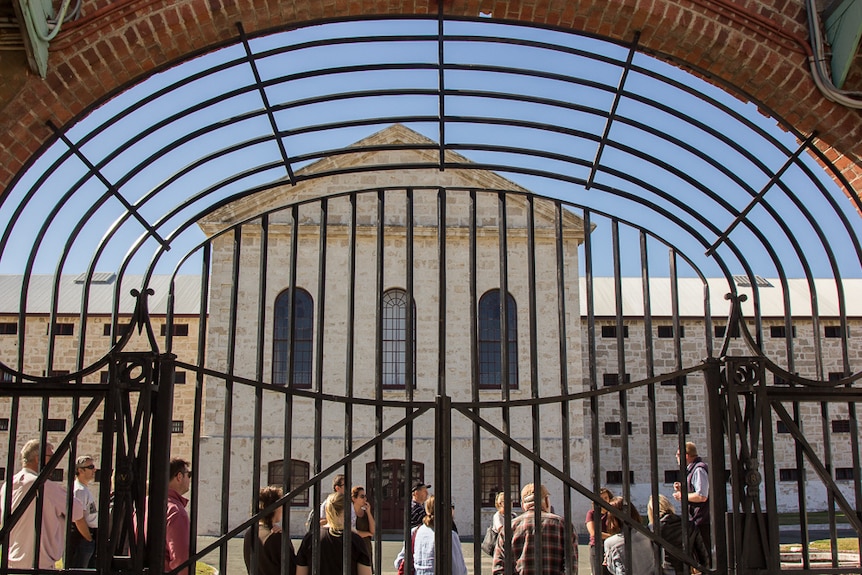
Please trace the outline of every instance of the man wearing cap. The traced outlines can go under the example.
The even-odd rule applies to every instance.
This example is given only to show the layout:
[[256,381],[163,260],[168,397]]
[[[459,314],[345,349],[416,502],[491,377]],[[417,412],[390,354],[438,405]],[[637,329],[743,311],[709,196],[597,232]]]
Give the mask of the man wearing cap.
[[95,536],[98,525],[98,512],[95,500],[88,486],[95,478],[96,466],[92,457],[85,455],[76,458],[76,477],[74,483],[74,496],[81,504],[84,510],[84,518],[91,534],[90,540],[85,539],[74,525],[69,533],[71,554],[68,567],[79,568],[91,567],[91,560],[95,551]]
[[413,485],[412,490],[411,517],[411,527],[419,526],[422,522],[426,514],[425,509],[425,501],[429,498],[428,489],[432,486],[426,484],[423,482],[418,482]]

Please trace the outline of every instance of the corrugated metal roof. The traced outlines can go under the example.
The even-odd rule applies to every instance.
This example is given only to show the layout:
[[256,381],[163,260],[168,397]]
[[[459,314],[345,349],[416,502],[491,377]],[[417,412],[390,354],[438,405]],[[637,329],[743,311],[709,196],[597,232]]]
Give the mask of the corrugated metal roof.
[[[686,317],[702,317],[704,313],[704,284],[697,278],[679,278],[679,315]],[[175,314],[197,314],[200,308],[200,275],[177,276],[175,287]],[[31,277],[27,301],[27,313],[49,314],[54,277],[50,275],[35,275]],[[81,312],[83,284],[76,282],[77,275],[65,275],[60,278],[58,312],[64,314],[77,314]],[[642,282],[639,277],[626,277],[621,280],[624,317],[642,317],[644,313]],[[615,316],[615,283],[613,277],[596,277],[594,281],[595,316]],[[669,278],[650,278],[651,312],[654,317],[670,317],[673,313]],[[805,279],[788,279],[787,284],[790,309],[793,317],[811,316],[811,291]],[[773,286],[759,288],[761,313],[765,317],[783,317],[785,303],[779,279],[765,278]],[[19,313],[22,275],[0,275],[0,313]],[[839,317],[839,300],[835,282],[828,279],[814,280],[820,317]],[[90,285],[88,310],[89,314],[111,314],[117,282]],[[724,278],[711,278],[707,280],[712,317],[726,317],[730,308],[725,296],[730,290]],[[149,286],[155,292],[149,301],[150,313],[166,314],[170,275],[152,276]],[[862,317],[862,279],[843,280],[847,317]],[[124,276],[120,290],[120,313],[128,314],[133,311],[135,302],[129,290],[140,289],[143,275]],[[752,288],[737,286],[737,291],[750,297],[742,306],[746,317],[753,317]],[[586,315],[586,278],[580,278],[580,315]]]
[[[679,314],[686,317],[704,317],[706,293],[703,282],[697,278],[678,278]],[[787,299],[792,317],[810,317],[812,313],[811,289],[806,279],[788,279],[787,284]],[[759,287],[761,316],[766,317],[783,317],[785,313],[785,299],[781,281],[775,278],[764,278],[773,287]],[[650,314],[659,317],[672,317],[671,278],[650,278]],[[829,279],[817,279],[813,281],[817,297],[818,313],[820,317],[838,317],[840,308],[836,281]],[[642,317],[644,313],[642,280],[638,277],[626,277],[621,280],[622,288],[623,316]],[[599,277],[594,279],[595,316],[615,316],[615,283],[613,277]],[[730,303],[724,296],[731,291],[728,282],[722,278],[709,278],[707,282],[710,311],[713,317],[727,316],[730,310]],[[847,317],[862,317],[862,279],[848,279],[842,281]],[[752,288],[737,285],[737,293],[748,295],[748,300],[743,303],[743,314],[747,317],[754,317]],[[586,315],[586,279],[582,277],[580,281],[580,310],[582,315]]]
[[[200,307],[200,276],[184,275],[176,277],[174,314],[198,314]],[[26,313],[48,314],[55,282],[53,275],[33,275],[30,279],[27,296]],[[78,283],[78,275],[62,275],[57,286],[58,300],[57,311],[62,314],[80,314],[82,307],[84,283]],[[111,314],[117,286],[116,281],[106,283],[94,283],[90,285],[87,308],[89,314]],[[19,313],[23,275],[0,275],[0,313]],[[169,291],[170,276],[160,275],[152,277],[149,286],[155,293],[148,299],[150,314],[166,314]],[[144,275],[124,275],[119,291],[120,304],[119,313],[130,314],[134,311],[135,300],[129,292],[133,289],[141,289]]]

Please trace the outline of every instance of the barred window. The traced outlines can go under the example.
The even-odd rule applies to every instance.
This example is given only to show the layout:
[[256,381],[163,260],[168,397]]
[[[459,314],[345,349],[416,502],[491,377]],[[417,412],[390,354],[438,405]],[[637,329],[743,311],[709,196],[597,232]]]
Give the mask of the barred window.
[[[786,338],[786,327],[782,325],[783,326],[770,326],[770,338]],[[796,338],[796,327],[792,325],[792,337]]]
[[[497,494],[503,490],[504,481],[503,464],[503,459],[483,462],[480,469],[481,479],[482,507],[489,507],[493,508]],[[509,470],[510,492],[510,497],[512,502],[518,502],[520,498],[521,485],[520,484],[520,464],[516,462],[510,462]]]
[[[66,419],[48,419],[46,425],[46,431],[51,432],[64,432],[66,429]],[[40,430],[41,428],[41,420],[40,422]]]
[[[609,421],[605,423],[605,435],[612,436],[617,436],[621,435],[621,423],[618,421]],[[632,433],[632,422],[628,421],[627,424],[627,431],[630,436]]]
[[[719,326],[714,326],[714,333],[716,338],[724,338],[728,328],[724,325]],[[734,324],[731,329],[730,336],[732,338],[740,338],[740,332],[738,324]]]
[[[299,485],[303,484],[309,480],[309,463],[301,460],[291,459],[290,474],[288,480],[287,487],[288,491]],[[281,486],[284,484],[284,479],[283,460],[278,460],[269,462],[267,468],[267,484]],[[309,492],[307,490],[295,496],[291,502],[291,507],[307,507],[309,504]]]
[[[189,335],[189,324],[173,324],[172,329],[172,336],[185,337]],[[167,333],[167,324],[162,324],[160,328],[160,332],[161,336],[165,336]]]
[[618,373],[604,373],[603,376],[603,386],[606,387],[614,386],[618,385],[622,383],[625,384],[630,382],[630,374],[626,373],[622,379],[621,383]]
[[[601,328],[601,338],[617,338],[617,325],[602,325]],[[623,337],[628,339],[629,333],[628,326],[624,324],[623,329]]]
[[842,333],[841,326],[824,326],[824,334],[825,338],[842,338]]
[[[662,421],[662,435],[678,435],[678,421]],[[689,421],[685,421],[683,426],[685,435],[690,434],[690,430]]]
[[831,425],[833,433],[850,433],[851,429],[850,419],[842,419],[840,420],[832,420]]
[[[607,470],[606,473],[606,484],[623,484],[623,472],[620,470]],[[634,485],[635,481],[634,471],[629,471],[629,483]]]
[[171,425],[171,433],[178,434],[182,434],[184,431],[184,420],[172,420]]
[[17,331],[18,325],[16,322],[0,322],[0,335],[17,335],[18,329]]
[[[503,365],[501,346],[502,337],[500,289],[488,290],[481,298],[478,307],[478,322],[479,388],[501,389]],[[507,315],[507,355],[509,388],[514,389],[518,387],[517,332],[517,310],[514,298],[509,294],[506,299]]]
[[[385,292],[382,299],[383,330],[382,335],[382,360],[383,366],[382,383],[385,388],[404,388],[407,380],[407,335],[408,295],[406,291],[399,289],[392,289]],[[414,301],[412,309],[412,386],[416,386],[416,315]]]
[[[54,326],[53,334],[57,336],[70,336],[74,335],[74,323],[55,323]],[[51,334],[49,325],[48,331],[48,335]]]
[[840,467],[835,469],[835,480],[855,480],[855,475],[853,467]]
[[[669,325],[667,326],[657,326],[657,334],[659,338],[674,338],[674,325]],[[679,337],[684,339],[685,335],[685,327],[681,325],[679,331]]]
[[797,481],[799,478],[799,473],[798,469],[794,468],[780,468],[779,471],[779,481]]
[[[289,298],[290,290],[284,290],[277,296],[275,304],[273,368],[273,383],[301,388],[310,388],[312,383],[313,363],[313,301],[311,295],[303,289],[295,288],[294,315],[292,323],[292,334],[288,333],[290,321]],[[292,374],[289,378],[289,342],[293,358]]]

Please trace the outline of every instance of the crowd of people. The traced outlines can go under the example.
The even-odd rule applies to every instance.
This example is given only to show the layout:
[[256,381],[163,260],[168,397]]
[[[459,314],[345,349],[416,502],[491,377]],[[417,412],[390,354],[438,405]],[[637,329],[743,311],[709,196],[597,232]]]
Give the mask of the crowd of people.
[[[591,550],[593,575],[688,575],[710,564],[709,469],[691,442],[685,444],[686,481],[674,483],[673,497],[687,512],[687,521],[678,515],[672,501],[663,495],[647,503],[648,527],[670,546],[660,550],[661,574],[656,571],[656,549],[651,538],[641,531],[642,519],[636,507],[604,487],[600,491],[599,518],[592,507],[584,518]],[[243,551],[249,575],[308,575],[317,547],[320,575],[342,575],[345,557],[349,557],[351,575],[372,575],[372,541],[377,527],[363,485],[347,490],[343,474],[333,478],[332,492],[321,505],[317,522],[311,512],[298,552],[282,529],[283,493],[280,486],[266,486],[259,491],[259,522],[245,533]],[[22,469],[0,489],[0,515],[6,508],[6,496],[11,495],[10,510],[14,512],[25,499],[28,507],[9,533],[8,559],[10,568],[55,569],[68,546],[68,568],[94,568],[99,513],[96,502],[88,486],[96,476],[96,461],[87,455],[76,458],[74,489],[71,500],[62,485],[46,480],[38,497],[42,504],[40,532],[33,529],[36,518],[36,497],[28,494],[43,467],[55,454],[52,444],[31,439],[21,450]],[[553,511],[547,487],[525,484],[520,495],[520,515],[505,507],[505,495],[501,492],[495,498],[496,511],[481,548],[493,556],[492,575],[504,575],[508,562],[516,575],[542,575],[560,575],[578,572],[577,530]],[[411,486],[411,534],[393,563],[399,575],[432,575],[435,571],[435,497],[428,492],[431,486],[421,481]],[[190,489],[192,474],[187,460],[172,458],[169,467],[164,568],[167,572],[188,563],[190,527],[185,495]],[[451,575],[468,574],[452,506]],[[179,573],[188,575],[188,566]],[[602,553],[593,549],[600,544]]]

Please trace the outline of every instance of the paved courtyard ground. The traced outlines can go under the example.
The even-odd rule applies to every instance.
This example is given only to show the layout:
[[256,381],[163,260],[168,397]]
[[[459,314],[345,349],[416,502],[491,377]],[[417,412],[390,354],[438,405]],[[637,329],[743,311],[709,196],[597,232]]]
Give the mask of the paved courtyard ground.
[[[246,571],[242,553],[242,539],[237,538],[230,541],[228,545],[228,558],[225,575],[246,575]],[[395,575],[396,571],[393,566],[394,559],[402,547],[402,542],[385,540],[382,543],[382,575]],[[579,575],[590,575],[588,551],[589,547],[585,545],[579,545]],[[480,575],[474,568],[473,558],[473,542],[462,542],[462,548],[464,555],[467,560],[468,575]],[[483,554],[480,569],[481,575],[491,575],[491,558]],[[218,551],[204,558],[204,562],[218,568],[219,560]],[[197,544],[199,550],[215,541],[213,537],[198,537]],[[294,539],[294,548],[298,549],[300,541]]]

